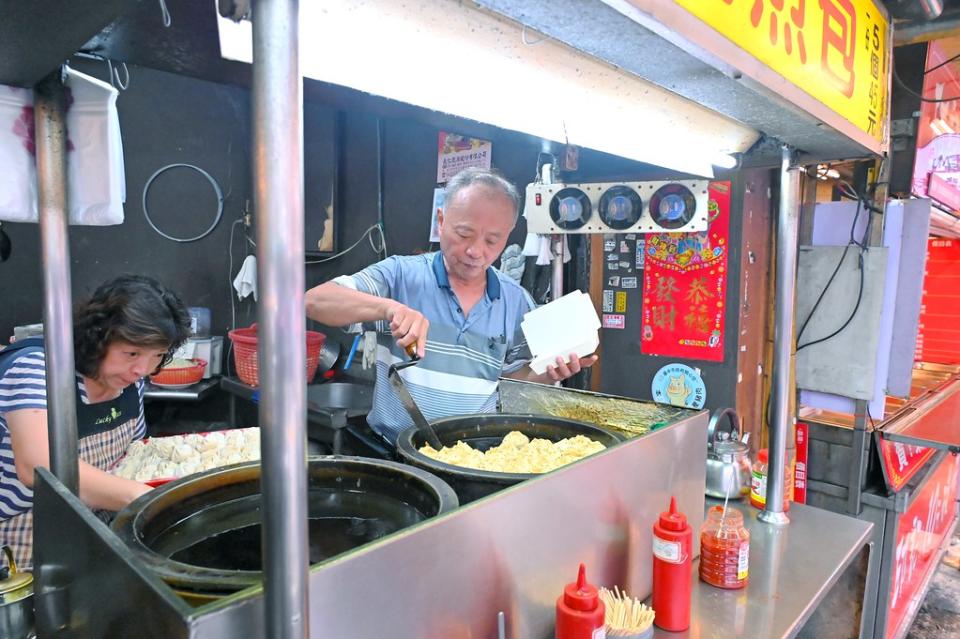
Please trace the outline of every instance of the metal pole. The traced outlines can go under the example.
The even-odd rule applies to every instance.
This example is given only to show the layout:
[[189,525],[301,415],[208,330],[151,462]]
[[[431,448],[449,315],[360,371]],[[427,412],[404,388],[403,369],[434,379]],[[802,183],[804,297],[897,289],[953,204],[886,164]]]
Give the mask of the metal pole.
[[551,265],[552,269],[551,290],[551,299],[556,300],[563,296],[564,282],[563,284],[564,250],[564,236],[560,234],[554,234],[551,240],[553,256]]
[[78,494],[79,472],[77,427],[70,260],[68,228],[65,98],[61,69],[57,69],[44,78],[34,89],[35,142],[39,209],[39,220],[44,286],[44,328],[47,398],[47,415],[50,469],[69,491]]
[[777,232],[774,356],[773,367],[773,402],[769,441],[769,459],[765,509],[758,517],[765,522],[777,525],[789,524],[789,518],[783,511],[785,469],[787,438],[793,416],[789,413],[791,385],[791,354],[793,342],[800,203],[800,169],[794,166],[796,155],[793,149],[785,145],[782,149],[781,182]]
[[259,412],[262,429],[262,518],[267,637],[277,639],[308,637],[308,574],[306,420],[304,273],[303,133],[302,77],[299,62],[299,0],[256,0],[253,7],[253,73],[252,96],[254,175],[259,291],[259,369],[261,389]]

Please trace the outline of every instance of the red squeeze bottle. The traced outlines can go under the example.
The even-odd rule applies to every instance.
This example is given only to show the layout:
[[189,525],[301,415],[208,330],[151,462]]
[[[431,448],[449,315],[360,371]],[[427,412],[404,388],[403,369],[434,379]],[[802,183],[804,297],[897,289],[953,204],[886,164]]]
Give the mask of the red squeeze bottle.
[[653,562],[652,605],[655,612],[655,625],[667,631],[683,631],[690,627],[692,588],[692,530],[688,523],[685,515],[677,510],[675,497],[671,497],[669,512],[662,512],[657,523],[653,527]]
[[584,564],[580,563],[577,582],[567,584],[562,595],[556,601],[556,624],[555,639],[605,639],[605,607],[599,596],[597,588],[586,581]]

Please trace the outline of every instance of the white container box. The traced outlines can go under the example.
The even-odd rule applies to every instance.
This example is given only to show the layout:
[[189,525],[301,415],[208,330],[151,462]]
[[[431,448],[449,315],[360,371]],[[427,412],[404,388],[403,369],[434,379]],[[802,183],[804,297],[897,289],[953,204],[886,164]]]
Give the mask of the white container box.
[[599,344],[599,330],[601,323],[589,296],[581,291],[576,290],[552,302],[527,313],[520,325],[534,358],[529,365],[536,374],[543,374],[549,365],[555,365],[558,356],[567,361],[570,353],[576,353],[579,358],[587,357],[595,351]]
[[203,374],[203,379],[208,379],[213,376],[220,375],[222,371],[223,349],[223,336],[214,336],[212,337],[190,337],[174,354],[175,358],[191,359],[196,358],[202,359],[208,363]]

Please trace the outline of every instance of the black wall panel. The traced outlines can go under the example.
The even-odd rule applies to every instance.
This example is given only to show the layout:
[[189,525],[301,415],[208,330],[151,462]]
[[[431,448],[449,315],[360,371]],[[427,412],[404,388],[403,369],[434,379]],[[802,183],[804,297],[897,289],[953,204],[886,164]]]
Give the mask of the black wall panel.
[[[235,224],[251,204],[250,98],[249,90],[132,66],[130,86],[118,99],[126,173],[127,198],[125,223],[115,227],[70,227],[73,288],[75,298],[90,293],[95,286],[116,274],[130,272],[153,275],[178,290],[188,305],[211,307],[213,334],[224,335],[233,322],[243,327],[256,319],[255,305],[249,300],[237,302],[231,285],[244,257],[255,249],[243,236],[254,238],[254,229]],[[377,219],[380,198],[390,254],[406,254],[434,249],[428,238],[436,171],[438,131],[448,130],[493,141],[493,164],[522,190],[535,176],[541,141],[526,135],[386,101],[375,101],[372,110],[326,100],[323,95],[308,91],[304,114],[305,152],[305,222],[308,246],[320,236],[327,207],[332,201],[336,250],[342,251],[354,244]],[[170,163],[192,163],[212,174],[226,194],[223,217],[212,233],[197,242],[179,243],[165,239],[148,226],[139,203],[145,182],[156,170]],[[12,259],[0,265],[0,336],[10,335],[14,325],[42,320],[42,290],[38,226],[29,224],[3,224],[15,244]],[[170,235],[192,237],[207,228],[217,207],[210,187],[199,174],[178,168],[159,177],[149,191],[148,205],[155,224]],[[649,398],[650,377],[666,361],[639,355],[639,289],[634,292],[626,331],[604,331],[604,391]],[[661,169],[584,149],[579,170],[562,176],[567,182],[657,179],[670,176]],[[728,303],[727,358],[722,365],[700,365],[708,385],[708,405],[732,404],[736,363],[736,304]],[[379,258],[365,239],[348,253],[331,260],[329,253],[309,256],[305,272],[307,287],[359,270]],[[568,269],[568,288],[586,286],[585,253],[581,239],[571,238],[578,259]],[[740,199],[735,194],[731,219],[730,274],[737,273]],[[106,66],[80,59],[74,67],[105,80]],[[526,232],[522,216],[509,241],[522,243]],[[738,299],[736,276],[728,281],[728,300]]]
[[[129,89],[118,96],[118,108],[124,153],[127,198],[123,225],[103,227],[69,227],[74,299],[88,295],[98,284],[121,273],[141,273],[157,277],[178,291],[188,305],[211,307],[214,331],[221,335],[230,321],[230,279],[228,248],[231,222],[240,216],[249,193],[250,162],[249,157],[249,95],[246,90],[137,67],[131,68]],[[220,185],[226,197],[223,218],[211,234],[195,243],[177,243],[163,238],[150,228],[141,210],[141,193],[146,182],[155,171],[170,163],[191,163],[207,171]],[[3,224],[13,241],[13,256],[0,266],[0,333],[5,341],[15,325],[42,321],[42,283],[38,224]],[[172,236],[193,237],[210,225],[216,213],[216,198],[203,176],[186,169],[174,169],[158,177],[149,191],[148,207],[157,226]],[[106,80],[106,65],[80,60],[73,64],[75,69]],[[235,246],[236,260],[242,259],[242,243],[238,232]]]
[[[643,399],[652,399],[651,384],[658,370],[669,363],[682,363],[699,370],[707,390],[705,408],[711,409],[736,405],[738,324],[739,319],[741,243],[743,219],[744,174],[732,178],[732,185],[729,232],[724,339],[724,358],[722,362],[712,362],[646,355],[641,354],[640,346],[643,305],[643,270],[635,270],[629,274],[639,278],[638,288],[625,290],[628,296],[625,329],[601,329],[602,353],[616,356],[603,356],[601,390],[607,393]],[[766,171],[755,171],[758,178],[766,175]],[[636,242],[627,242],[633,250]],[[618,242],[625,236],[617,235]]]

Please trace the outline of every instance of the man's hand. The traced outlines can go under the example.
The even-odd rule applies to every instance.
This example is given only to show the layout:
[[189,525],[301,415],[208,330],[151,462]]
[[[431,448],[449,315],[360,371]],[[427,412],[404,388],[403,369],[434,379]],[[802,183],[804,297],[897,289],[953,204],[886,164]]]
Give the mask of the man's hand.
[[388,308],[386,319],[389,321],[391,331],[398,345],[405,350],[409,346],[414,345],[417,355],[422,358],[425,354],[426,339],[429,326],[429,321],[419,312],[398,302]]
[[503,374],[506,378],[545,384],[549,384],[564,380],[589,367],[598,361],[597,355],[580,358],[572,352],[566,362],[561,356],[556,357],[556,366],[548,366],[544,374],[536,374],[528,365],[512,373]]
[[548,366],[546,372],[550,379],[555,382],[564,380],[578,373],[583,369],[591,367],[598,359],[598,355],[591,355],[580,359],[575,353],[571,353],[567,362],[560,356],[556,357],[557,366]]

